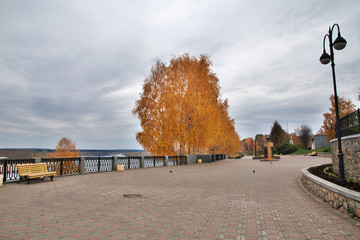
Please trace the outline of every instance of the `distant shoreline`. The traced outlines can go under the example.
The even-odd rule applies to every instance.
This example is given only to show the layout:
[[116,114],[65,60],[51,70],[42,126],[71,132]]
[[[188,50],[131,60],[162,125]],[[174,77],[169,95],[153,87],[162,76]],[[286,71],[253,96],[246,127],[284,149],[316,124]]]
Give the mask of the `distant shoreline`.
[[[0,148],[0,157],[6,157],[10,159],[20,159],[24,158],[43,157],[47,157],[48,154],[54,152],[56,149],[38,148]],[[132,149],[112,149],[108,150],[100,149],[80,149],[80,156],[114,156],[120,154],[127,156],[144,156],[151,155],[146,150]]]
[[[145,151],[147,150],[135,149],[77,149],[75,150],[86,151],[125,151],[129,152],[136,151]],[[26,150],[45,151],[55,151],[55,149],[47,148],[0,148],[0,152],[2,150]]]

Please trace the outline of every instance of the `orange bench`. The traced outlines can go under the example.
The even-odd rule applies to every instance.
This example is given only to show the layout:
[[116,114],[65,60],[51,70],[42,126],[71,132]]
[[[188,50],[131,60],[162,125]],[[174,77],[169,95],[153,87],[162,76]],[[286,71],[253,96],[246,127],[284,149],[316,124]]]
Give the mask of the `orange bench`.
[[40,178],[42,178],[43,181],[45,177],[50,177],[51,181],[54,179],[52,178],[58,174],[55,172],[49,172],[48,168],[46,163],[35,163],[33,164],[19,164],[17,165],[18,173],[20,177],[20,181],[23,181],[25,178],[28,182],[29,183],[31,179]]

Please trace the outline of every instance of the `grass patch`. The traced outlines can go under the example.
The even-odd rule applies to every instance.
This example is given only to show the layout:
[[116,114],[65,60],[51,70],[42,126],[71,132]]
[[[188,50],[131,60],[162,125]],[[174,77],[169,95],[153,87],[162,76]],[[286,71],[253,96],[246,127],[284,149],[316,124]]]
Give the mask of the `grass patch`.
[[308,154],[314,152],[331,152],[331,149],[329,148],[318,148],[320,149],[304,150],[299,150],[293,153],[290,154],[292,155],[301,155]]

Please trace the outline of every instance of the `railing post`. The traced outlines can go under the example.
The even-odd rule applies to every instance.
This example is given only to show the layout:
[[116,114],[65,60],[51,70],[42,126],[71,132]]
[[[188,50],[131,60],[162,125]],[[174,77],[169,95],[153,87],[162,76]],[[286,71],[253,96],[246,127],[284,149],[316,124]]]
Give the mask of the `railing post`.
[[128,156],[128,169],[132,169],[130,168],[131,164],[131,158],[132,157]]
[[4,160],[3,169],[3,181],[5,184],[7,177],[7,160]]
[[79,172],[80,174],[84,174],[85,172],[85,158],[86,157],[83,156],[79,157]]
[[[346,130],[345,128],[346,132],[346,135],[349,135],[349,115],[350,114],[346,115]],[[343,134],[343,133],[342,132],[341,136],[346,136],[344,135]]]
[[189,162],[189,158],[187,154],[185,157],[185,165],[189,165],[190,163]]
[[168,156],[165,156],[164,162],[164,166],[169,166],[168,160]]
[[156,164],[155,155],[153,161],[154,167],[156,167]]
[[60,175],[64,174],[63,173],[63,160],[61,157],[60,162]]
[[358,125],[358,132],[356,133],[360,133],[360,109],[359,107],[357,111]]
[[144,168],[145,166],[145,156],[141,156],[140,164],[140,168]]
[[100,172],[101,168],[100,169],[101,165],[101,160],[99,155],[98,160],[98,172]]
[[113,156],[113,160],[112,169],[113,171],[117,171],[118,161],[118,157],[117,156]]

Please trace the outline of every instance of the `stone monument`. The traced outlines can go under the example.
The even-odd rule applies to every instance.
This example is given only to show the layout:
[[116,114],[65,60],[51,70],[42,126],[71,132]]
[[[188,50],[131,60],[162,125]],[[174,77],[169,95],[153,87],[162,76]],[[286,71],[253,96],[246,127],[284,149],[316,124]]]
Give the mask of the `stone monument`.
[[274,143],[270,142],[270,137],[269,135],[265,135],[267,141],[264,145],[264,161],[272,161],[274,160],[272,150],[273,144]]

